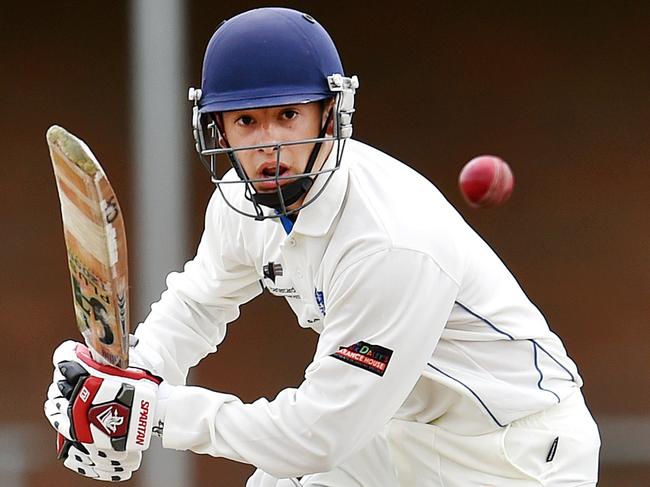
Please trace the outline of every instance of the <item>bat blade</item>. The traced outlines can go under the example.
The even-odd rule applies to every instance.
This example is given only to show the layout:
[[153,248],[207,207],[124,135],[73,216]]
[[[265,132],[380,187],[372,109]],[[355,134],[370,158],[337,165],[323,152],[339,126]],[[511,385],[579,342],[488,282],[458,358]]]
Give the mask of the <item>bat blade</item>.
[[54,125],[48,129],[46,136],[58,191],[73,294],[73,301],[77,325],[95,360],[122,368],[128,367],[128,343],[129,321],[127,247],[123,216],[116,196],[100,164],[85,143],[59,126]]

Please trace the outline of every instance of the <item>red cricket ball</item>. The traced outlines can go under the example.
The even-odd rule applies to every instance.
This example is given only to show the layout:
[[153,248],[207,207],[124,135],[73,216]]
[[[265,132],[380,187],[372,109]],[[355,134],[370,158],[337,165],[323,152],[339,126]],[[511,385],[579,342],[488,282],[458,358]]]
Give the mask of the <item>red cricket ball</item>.
[[485,208],[498,206],[506,202],[512,193],[514,186],[514,179],[513,174],[508,164],[498,157],[490,155],[484,155],[473,158],[462,169],[459,176],[459,187],[466,202],[471,206],[477,208]]

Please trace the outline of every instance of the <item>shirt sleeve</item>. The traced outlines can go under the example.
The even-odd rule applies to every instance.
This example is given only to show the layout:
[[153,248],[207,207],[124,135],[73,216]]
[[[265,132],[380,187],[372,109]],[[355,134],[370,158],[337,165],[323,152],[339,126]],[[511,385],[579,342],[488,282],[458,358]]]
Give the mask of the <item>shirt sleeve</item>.
[[177,388],[168,404],[163,446],[211,454],[249,463],[278,478],[283,478],[330,470],[343,462],[367,443],[391,418],[409,394],[431,355],[446,323],[459,287],[429,256],[410,250],[386,249],[365,257],[340,272],[324,295],[327,312],[314,360],[307,368],[304,382],[296,389],[285,389],[272,401],[260,399],[251,404],[244,404],[235,397],[199,388]]
[[[134,362],[155,372],[174,385],[184,384],[190,367],[195,365],[208,354],[216,351],[216,347],[225,337],[227,323],[234,321],[239,315],[239,306],[263,292],[258,276],[239,237],[238,226],[222,221],[228,217],[227,210],[219,194],[215,193],[206,210],[205,228],[195,258],[185,264],[183,272],[170,273],[166,280],[167,287],[158,302],[152,305],[151,312],[135,332],[138,342],[131,352]],[[165,245],[158,241],[155,245]]]

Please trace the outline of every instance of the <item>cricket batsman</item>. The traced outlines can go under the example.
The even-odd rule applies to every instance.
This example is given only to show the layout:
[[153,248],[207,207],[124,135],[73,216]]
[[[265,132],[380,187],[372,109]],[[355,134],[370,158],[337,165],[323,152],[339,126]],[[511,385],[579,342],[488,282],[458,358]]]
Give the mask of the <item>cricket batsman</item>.
[[[327,486],[344,487],[596,486],[600,436],[581,394],[582,379],[561,342],[500,259],[429,181],[390,156],[351,138],[357,77],[346,75],[333,41],[321,25],[310,15],[282,7],[250,10],[225,21],[215,32],[205,52],[201,89],[192,90],[194,136],[198,152],[217,187],[205,214],[205,229],[195,257],[180,272],[168,275],[166,291],[137,329],[130,352],[131,369],[122,370],[95,362],[83,344],[67,341],[53,352],[54,376],[44,411],[51,423],[67,440],[58,453],[66,466],[82,475],[103,480],[127,480],[136,469],[153,436],[160,436],[163,447],[224,457],[257,467],[247,487]],[[317,346],[299,387],[283,389],[272,401],[262,398],[248,405],[234,395],[184,385],[189,369],[217,348],[242,305],[265,291],[286,299],[301,325],[319,333]]]

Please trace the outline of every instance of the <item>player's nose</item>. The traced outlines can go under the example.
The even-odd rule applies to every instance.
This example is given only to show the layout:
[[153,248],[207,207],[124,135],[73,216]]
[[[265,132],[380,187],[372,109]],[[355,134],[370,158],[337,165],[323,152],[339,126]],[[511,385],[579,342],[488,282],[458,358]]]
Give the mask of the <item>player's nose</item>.
[[256,145],[269,145],[269,147],[264,147],[259,150],[270,153],[276,150],[275,144],[281,143],[281,137],[280,133],[279,128],[275,123],[270,122],[268,123],[261,123],[259,127],[258,134],[258,140]]

